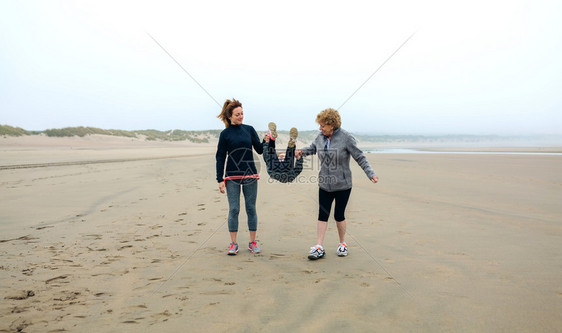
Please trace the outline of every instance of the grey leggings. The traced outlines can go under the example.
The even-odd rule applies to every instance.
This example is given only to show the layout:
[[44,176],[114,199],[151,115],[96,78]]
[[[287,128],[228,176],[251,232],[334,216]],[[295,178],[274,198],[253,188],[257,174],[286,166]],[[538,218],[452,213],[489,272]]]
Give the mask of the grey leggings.
[[226,188],[229,205],[228,224],[229,232],[238,232],[238,217],[240,209],[240,200],[241,188],[244,195],[245,207],[248,220],[248,225],[249,231],[257,231],[257,219],[256,204],[258,184],[257,179],[243,179],[239,180],[226,180]]

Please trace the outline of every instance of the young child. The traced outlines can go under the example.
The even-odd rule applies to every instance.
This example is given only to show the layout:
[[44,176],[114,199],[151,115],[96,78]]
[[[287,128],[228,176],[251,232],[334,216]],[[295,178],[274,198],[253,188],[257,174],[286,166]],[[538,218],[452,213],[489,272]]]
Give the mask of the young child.
[[296,139],[298,136],[298,130],[295,128],[291,128],[290,133],[290,139],[285,154],[277,154],[275,146],[275,140],[278,136],[276,132],[276,124],[272,122],[268,124],[269,132],[264,138],[263,149],[263,155],[266,165],[268,173],[271,178],[283,183],[288,183],[294,181],[301,172],[303,168],[303,159],[302,157],[295,162],[295,153]]

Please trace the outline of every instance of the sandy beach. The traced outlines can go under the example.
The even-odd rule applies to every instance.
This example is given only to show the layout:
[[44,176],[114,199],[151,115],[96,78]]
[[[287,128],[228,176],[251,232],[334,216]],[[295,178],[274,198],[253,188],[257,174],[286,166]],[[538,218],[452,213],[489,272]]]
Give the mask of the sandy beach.
[[349,256],[343,259],[334,255],[338,244],[336,226],[331,218],[325,242],[327,258],[310,262],[306,256],[316,237],[317,198],[316,169],[313,159],[296,183],[282,184],[271,180],[262,166],[258,197],[258,241],[264,251],[257,256],[244,249],[248,241],[245,213],[241,212],[239,242],[243,246],[238,256],[226,256],[229,239],[226,223],[228,199],[218,191],[215,175],[214,145],[132,142],[129,138],[32,139],[26,138],[0,139],[0,332],[179,332],[183,331],[244,332],[557,332],[562,326],[562,155],[446,154],[367,154],[381,181],[372,185],[353,161],[354,186],[347,212]]

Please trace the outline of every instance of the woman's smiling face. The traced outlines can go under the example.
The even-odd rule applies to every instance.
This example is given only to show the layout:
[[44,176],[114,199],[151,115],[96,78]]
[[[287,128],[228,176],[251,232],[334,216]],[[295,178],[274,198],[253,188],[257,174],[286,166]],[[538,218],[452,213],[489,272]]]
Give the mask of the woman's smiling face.
[[323,123],[319,123],[320,127],[319,128],[320,130],[323,134],[324,135],[328,137],[331,137],[332,133],[333,135],[334,127],[331,125],[327,125]]
[[243,123],[244,114],[243,113],[243,109],[242,107],[238,107],[234,109],[233,109],[231,118],[230,116],[229,118],[230,120],[232,125],[239,125]]

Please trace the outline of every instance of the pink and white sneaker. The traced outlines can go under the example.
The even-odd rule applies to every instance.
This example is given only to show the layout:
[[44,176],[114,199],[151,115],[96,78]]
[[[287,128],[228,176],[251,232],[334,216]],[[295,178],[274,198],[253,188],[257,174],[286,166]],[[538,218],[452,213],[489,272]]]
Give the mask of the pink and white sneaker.
[[230,243],[230,246],[227,252],[228,255],[236,255],[238,251],[238,244],[236,243]]
[[257,254],[261,252],[261,249],[258,247],[256,242],[254,241],[255,242],[250,242],[248,248],[252,253]]

